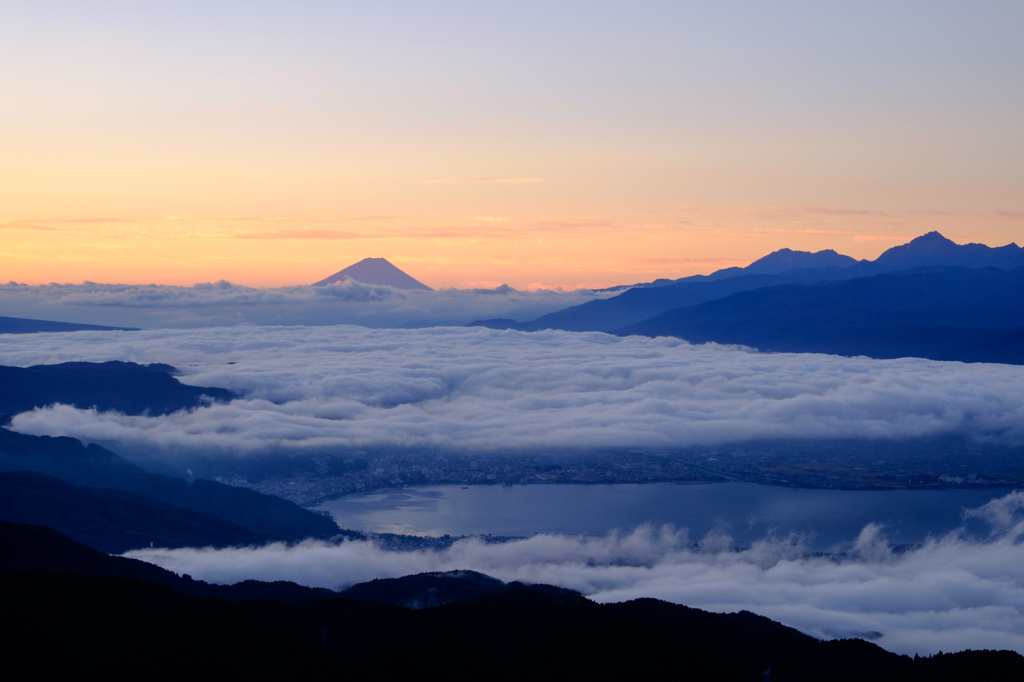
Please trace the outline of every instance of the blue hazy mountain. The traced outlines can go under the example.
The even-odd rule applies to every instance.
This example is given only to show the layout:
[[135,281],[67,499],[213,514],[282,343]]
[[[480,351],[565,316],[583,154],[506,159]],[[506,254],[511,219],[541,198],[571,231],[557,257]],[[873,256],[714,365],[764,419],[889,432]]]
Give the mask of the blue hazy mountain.
[[63,332],[74,331],[138,331],[134,328],[118,327],[52,321],[24,318],[6,317],[0,316],[0,334],[9,333]]
[[389,286],[394,288],[432,291],[433,289],[423,284],[392,264],[384,258],[366,258],[320,281],[316,282],[313,286],[323,286],[353,280],[364,284]]
[[[739,268],[746,274],[780,274],[794,269],[831,268],[843,268],[856,265],[858,261],[848,256],[840,254],[831,249],[814,252],[795,251],[787,248],[783,248],[757,260],[744,268]],[[719,271],[723,273],[729,270]]]
[[26,523],[50,527],[72,539],[102,552],[120,554],[132,549],[151,546],[164,547],[212,546],[217,547],[254,544],[262,540],[257,534],[241,526],[201,512],[160,502],[146,496],[112,489],[77,486],[37,472],[21,471],[17,472],[0,472],[0,519],[13,523]]
[[622,291],[634,288],[647,288],[662,287],[684,282],[708,282],[745,275],[768,275],[781,274],[797,269],[815,269],[848,268],[860,262],[848,256],[840,254],[831,249],[814,252],[799,251],[783,248],[767,255],[744,267],[733,267],[722,269],[708,275],[696,275],[673,280],[661,278],[651,282],[628,285],[620,285],[596,290],[600,291]]
[[[181,529],[181,522],[201,523],[201,519],[192,515],[183,515],[180,510],[189,510],[242,528],[249,535],[260,541],[278,540],[293,541],[312,537],[327,538],[342,532],[332,520],[278,497],[205,479],[187,480],[148,472],[111,451],[94,443],[86,445],[74,438],[27,435],[0,428],[0,472],[37,472],[74,485],[124,492],[145,498],[152,515],[161,504],[175,507],[172,526]],[[51,489],[50,493],[25,496],[18,522],[41,523],[53,512],[52,501],[64,499],[69,508],[91,504],[102,505],[94,491],[89,500],[82,499],[81,491]],[[106,542],[116,542],[122,536],[117,514],[133,514],[125,496],[108,496],[108,517],[94,517],[95,525],[89,530]],[[228,533],[227,525],[209,524],[209,533]],[[28,487],[41,485],[37,481],[21,481]],[[205,544],[197,539],[183,544]]]
[[163,415],[177,410],[197,407],[211,401],[226,401],[235,396],[232,392],[221,388],[189,386],[181,383],[172,376],[176,368],[163,364],[141,365],[129,362],[112,361],[103,363],[74,362],[32,366],[28,368],[0,366],[0,415],[13,414],[56,403],[71,405],[83,409],[114,410],[135,416],[146,413]]
[[[110,546],[131,537],[141,542],[143,535],[131,535],[127,529],[140,529],[132,515],[154,517],[153,533],[181,537],[181,544],[203,545],[270,540],[299,540],[309,537],[330,537],[341,532],[331,519],[304,509],[287,500],[201,478],[190,481],[149,472],[95,443],[86,445],[74,438],[25,435],[0,427],[0,472],[34,471],[70,484],[126,493],[136,497],[66,488],[38,479],[7,479],[7,496],[13,499],[18,482],[25,488],[19,495],[18,521],[43,523],[57,514],[68,522],[67,530],[95,539],[99,546]],[[137,414],[164,414],[201,405],[212,399],[229,400],[234,394],[222,388],[184,386],[171,375],[175,370],[169,365],[138,365],[133,363],[111,362],[103,363],[65,363],[24,368],[0,367],[0,414],[10,415],[55,403]],[[107,510],[75,520],[71,509]],[[191,542],[184,538],[194,531]]]
[[909,243],[888,249],[874,261],[866,261],[858,265],[858,274],[885,272],[928,266],[950,266],[970,268],[981,268],[992,267],[1008,270],[1024,266],[1024,249],[1013,243],[999,247],[990,247],[983,244],[971,243],[959,245],[936,232],[931,232],[914,239]]
[[613,298],[592,301],[548,314],[531,321],[522,322],[506,319],[480,320],[467,325],[534,331],[549,329],[572,331],[598,331],[609,332],[669,310],[720,298],[737,292],[788,283],[810,283],[853,276],[848,270],[859,262],[830,250],[813,253],[780,249],[743,268],[727,268],[706,276],[700,275],[674,280],[656,280],[650,283],[611,288],[611,290],[626,289]]
[[1014,244],[993,248],[979,244],[957,245],[935,231],[884,252],[876,261],[858,261],[831,251],[807,252],[780,249],[743,268],[730,268],[705,276],[695,276],[673,281],[662,280],[631,288],[614,297],[590,302],[552,313],[528,322],[517,322],[510,320],[484,320],[472,325],[533,331],[545,329],[560,329],[570,331],[617,331],[671,310],[702,304],[741,292],[782,285],[812,285],[830,281],[845,280],[925,266],[956,266],[968,268],[992,267],[1006,270],[1024,266],[1024,249]]
[[511,328],[523,331],[537,331],[547,329],[612,332],[617,329],[643,320],[672,309],[718,299],[738,292],[789,283],[815,282],[845,276],[845,271],[838,268],[826,269],[793,270],[784,274],[767,275],[763,274],[740,275],[716,279],[712,278],[690,279],[663,286],[632,288],[612,298],[592,301],[545,315],[535,320],[521,323],[508,320],[474,322],[471,326],[485,326],[497,328]]
[[890,358],[909,356],[934,359],[1024,364],[1024,266],[1008,271],[997,268],[924,267],[847,280],[773,286],[739,293],[692,306],[678,308],[616,330],[619,335],[675,336],[694,342],[714,342],[752,346],[764,351],[810,352]]

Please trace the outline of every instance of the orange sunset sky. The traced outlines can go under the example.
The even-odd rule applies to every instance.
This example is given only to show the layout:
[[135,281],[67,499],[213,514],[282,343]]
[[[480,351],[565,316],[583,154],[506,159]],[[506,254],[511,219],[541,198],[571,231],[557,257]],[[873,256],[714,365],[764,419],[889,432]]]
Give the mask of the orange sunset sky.
[[865,259],[932,229],[956,241],[1001,245],[1024,238],[1024,4],[1017,2],[390,2],[33,2],[4,7],[0,24],[0,279],[29,283],[97,281],[186,285],[222,279],[257,287],[312,283],[366,256],[383,256],[433,288],[509,285],[519,288],[601,286],[696,274],[747,263],[778,248],[828,249]]

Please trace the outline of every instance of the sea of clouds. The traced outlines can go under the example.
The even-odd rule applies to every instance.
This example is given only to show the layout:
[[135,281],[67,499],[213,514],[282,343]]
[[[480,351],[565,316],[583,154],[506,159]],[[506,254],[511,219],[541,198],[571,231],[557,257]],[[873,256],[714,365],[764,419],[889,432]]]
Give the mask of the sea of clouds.
[[595,537],[544,534],[499,544],[488,544],[476,538],[461,539],[445,550],[391,551],[371,541],[321,542],[228,549],[147,549],[132,551],[127,555],[210,582],[233,583],[244,579],[289,580],[306,585],[340,589],[378,577],[397,577],[421,572],[472,569],[509,581],[553,584],[576,589],[598,602],[615,602],[648,596],[716,612],[754,611],[821,639],[864,637],[891,651],[910,655],[973,649],[1009,649],[1024,652],[1024,493],[1016,492],[966,513],[987,520],[992,530],[988,538],[972,539],[963,530],[929,540],[916,549],[894,552],[880,527],[869,524],[839,555],[813,555],[792,538],[766,539],[742,551],[733,550],[728,537],[712,534],[695,544],[680,529],[647,527]]
[[481,319],[502,317],[528,321],[549,313],[614,294],[584,289],[569,291],[554,290],[520,291],[504,285],[491,289],[444,289],[436,291],[405,290],[350,281],[335,285],[252,288],[221,281],[188,286],[99,284],[101,283],[29,285],[14,283],[0,284],[0,308],[5,316],[138,328],[187,328],[246,324],[269,325],[321,325],[354,324],[372,327],[413,327],[443,324],[460,325]]
[[[12,427],[20,432],[131,444],[168,459],[181,450],[202,451],[210,456],[387,446],[416,446],[459,451],[533,451],[637,447],[668,448],[775,438],[910,438],[959,433],[978,442],[1024,444],[1024,367],[907,359],[883,360],[804,354],[763,354],[744,348],[592,333],[498,331],[480,328],[376,329],[352,326],[246,327],[6,335],[0,344],[0,364],[23,366],[43,363],[118,360],[175,364],[184,383],[232,388],[241,398],[156,418],[53,406],[15,416]],[[646,527],[600,537],[545,534],[498,545],[467,538],[442,551],[391,552],[371,542],[319,543],[239,549],[143,550],[132,555],[205,580],[282,579],[337,588],[368,579],[435,570],[474,569],[503,579],[553,583],[577,589],[601,602],[653,596],[715,611],[752,610],[819,637],[868,636],[889,650],[921,654],[970,647],[1024,649],[1024,494],[1015,493],[972,513],[993,525],[989,538],[952,533],[905,552],[893,552],[879,527],[869,525],[839,558],[810,555],[791,538],[767,539],[741,551],[729,550],[730,539],[712,533],[695,548],[683,530]]]
[[1024,367],[907,359],[881,360],[808,354],[760,353],[741,347],[691,344],[672,338],[617,337],[599,333],[497,331],[483,328],[373,329],[351,326],[315,327],[294,326],[8,335],[0,349],[0,364],[24,366],[73,360],[163,362],[179,367],[184,383],[234,389],[242,398],[165,416],[134,416],[56,405],[15,416],[12,428],[33,435],[68,435],[89,441],[126,444],[157,453],[194,452],[234,454],[377,447],[423,447],[442,450],[504,452],[610,448],[674,448],[739,442],[752,439],[847,438],[912,438],[954,434],[1004,445],[1024,444]]

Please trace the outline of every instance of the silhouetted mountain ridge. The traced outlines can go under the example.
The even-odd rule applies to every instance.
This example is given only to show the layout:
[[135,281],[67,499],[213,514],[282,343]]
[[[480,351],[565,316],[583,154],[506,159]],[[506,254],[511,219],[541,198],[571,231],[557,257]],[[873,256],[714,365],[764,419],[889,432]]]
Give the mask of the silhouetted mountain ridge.
[[993,267],[1008,270],[1024,266],[1024,250],[1014,244],[993,248],[979,244],[958,245],[936,232],[930,232],[906,244],[889,249],[874,261],[858,261],[830,250],[809,252],[780,249],[742,268],[727,268],[705,276],[693,276],[673,281],[661,280],[644,285],[637,285],[612,298],[592,301],[551,313],[531,321],[483,320],[467,325],[535,331],[546,329],[612,332],[671,310],[705,303],[736,293],[785,284],[815,284],[828,281],[850,279],[920,267],[947,266],[974,268]]
[[744,268],[729,268],[705,277],[693,277],[657,286],[634,287],[612,298],[592,301],[525,322],[500,319],[477,321],[473,325],[533,331],[552,329],[679,337],[690,341],[749,345],[761,350],[828,353],[889,358],[906,356],[978,362],[1024,363],[1024,322],[1020,271],[1024,271],[1024,250],[1012,243],[995,249],[981,244],[958,245],[933,231],[903,245],[891,248],[874,261],[857,261],[829,250],[812,253],[780,249]]
[[424,573],[397,578],[378,579],[355,585],[340,593],[347,598],[365,601],[372,601],[414,608],[425,608],[467,598],[488,594],[495,594],[519,589],[536,591],[549,595],[581,596],[579,592],[549,585],[529,585],[518,582],[506,583],[500,580],[475,571],[459,570],[455,571]]
[[[137,675],[139,670],[159,669],[161,674],[273,678],[319,677],[343,671],[349,677],[393,678],[429,675],[453,679],[520,679],[536,675],[610,678],[736,680],[761,679],[768,668],[778,680],[900,680],[1019,679],[1024,673],[1024,657],[1008,651],[970,651],[917,659],[896,655],[862,640],[821,641],[753,613],[715,614],[647,598],[618,604],[596,604],[576,594],[512,588],[460,599],[436,607],[414,610],[377,602],[354,601],[340,594],[283,583],[244,582],[233,586],[214,586],[135,561],[101,555],[43,528],[0,523],[0,630],[9,666],[45,675],[64,675],[95,671],[109,676]],[[497,585],[501,581],[471,572],[407,576],[408,580],[450,579]]]
[[159,364],[142,365],[129,362],[112,361],[101,363],[76,362],[20,367],[0,366],[0,414],[15,414],[57,403],[71,405],[81,409],[96,408],[101,411],[114,410],[130,415],[151,414],[167,414],[174,411],[196,407],[212,401],[227,401],[236,396],[233,392],[222,388],[199,387],[183,384],[170,375],[177,371],[171,365]]
[[882,272],[929,266],[948,266],[972,268],[980,268],[993,267],[1008,270],[1024,266],[1024,249],[1012,243],[999,247],[991,247],[979,243],[958,244],[933,231],[912,240],[906,244],[890,248],[872,262],[864,262],[863,268],[866,272]]
[[119,327],[52,321],[26,318],[4,317],[0,315],[0,334],[15,334],[49,332],[98,331],[139,331],[135,328]]
[[[125,549],[129,546],[143,546],[162,538],[179,546],[209,544],[224,545],[278,540],[293,541],[310,537],[329,538],[342,532],[330,518],[314,513],[284,499],[204,479],[187,480],[148,472],[96,443],[86,445],[73,438],[26,435],[0,427],[0,472],[38,472],[70,484],[108,490],[78,490],[59,487],[55,482],[23,477],[7,479],[8,495],[22,500],[17,517],[20,521],[40,523],[62,517],[66,529],[98,547]],[[12,414],[59,402],[83,408],[116,409],[129,414],[161,414],[205,404],[210,398],[229,399],[235,394],[224,389],[183,385],[171,376],[174,367],[159,364],[144,366],[132,363],[112,362],[104,363],[67,363],[20,368],[0,366],[0,410]],[[75,519],[74,510],[93,509],[92,516]],[[148,537],[141,518],[153,519]],[[15,489],[19,482],[26,487],[18,494]],[[117,495],[108,491],[120,491],[133,496]]]
[[1024,267],[1009,271],[993,268],[927,267],[861,278],[808,285],[785,285],[742,292],[694,306],[678,308],[614,331],[619,335],[676,336],[697,343],[710,341],[751,346],[765,351],[812,352],[890,358],[909,356],[943,360],[1024,364]]
[[837,269],[795,270],[783,275],[743,275],[715,280],[683,281],[661,287],[630,289],[613,298],[591,301],[543,316],[534,321],[519,323],[501,320],[491,324],[479,321],[468,326],[489,326],[493,328],[509,328],[524,331],[538,331],[546,329],[559,329],[567,331],[594,331],[609,332],[675,308],[717,299],[738,292],[789,283],[814,282],[843,276],[843,271]]
[[212,546],[217,547],[254,544],[262,540],[257,534],[241,526],[194,510],[162,503],[145,496],[118,490],[77,486],[37,472],[0,472],[0,519],[14,523],[28,523],[52,528],[74,540],[105,553],[120,554],[132,549],[149,546],[164,547]]
[[759,259],[742,269],[745,274],[781,274],[794,269],[810,269],[843,268],[854,266],[859,262],[851,257],[840,254],[831,249],[815,252],[795,251],[788,248],[783,248]]
[[[149,505],[166,505],[199,513],[245,530],[252,540],[238,539],[244,543],[276,540],[295,541],[310,537],[329,538],[342,532],[330,518],[305,509],[289,501],[246,488],[236,487],[205,479],[186,480],[147,472],[97,444],[83,445],[80,441],[67,437],[31,436],[0,428],[0,471],[14,472],[25,471],[39,472],[74,485],[115,490],[146,497]],[[114,505],[107,507],[103,518],[108,518],[105,529],[98,518],[93,529],[101,543],[117,542],[124,536],[119,526],[128,521],[118,521]],[[27,522],[37,522],[44,517],[31,514],[49,514],[46,496],[27,496],[20,519]],[[202,534],[190,541],[183,537],[181,545],[207,544],[213,540],[208,534]],[[238,544],[225,538],[213,544]],[[228,526],[222,526],[216,533],[228,533]],[[150,541],[140,534],[146,547]],[[155,526],[153,531],[170,532]],[[211,527],[203,533],[211,533],[216,529]]]

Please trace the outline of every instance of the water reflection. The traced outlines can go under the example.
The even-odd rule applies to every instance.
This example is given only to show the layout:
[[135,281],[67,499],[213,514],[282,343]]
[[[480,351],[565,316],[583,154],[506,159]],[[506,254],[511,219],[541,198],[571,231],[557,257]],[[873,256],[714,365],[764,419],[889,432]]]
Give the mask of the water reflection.
[[714,530],[730,535],[736,545],[746,545],[770,535],[785,537],[791,533],[807,536],[811,548],[825,551],[842,542],[850,542],[869,522],[883,525],[891,542],[913,544],[923,541],[927,536],[947,533],[963,525],[962,512],[1007,494],[1010,489],[977,489],[870,491],[817,490],[778,487],[744,483],[654,484],[486,486],[425,486],[380,491],[328,501],[318,508],[331,512],[342,527],[374,532],[392,532],[419,535],[462,535],[481,534],[527,536],[542,532],[600,535],[614,529],[628,530],[645,523],[668,524],[689,529],[691,539],[698,540]]

